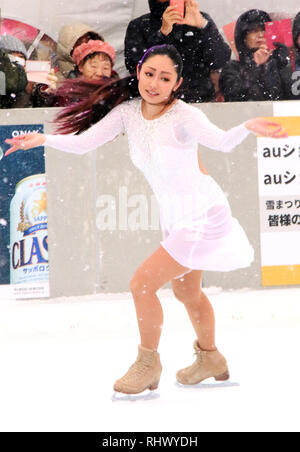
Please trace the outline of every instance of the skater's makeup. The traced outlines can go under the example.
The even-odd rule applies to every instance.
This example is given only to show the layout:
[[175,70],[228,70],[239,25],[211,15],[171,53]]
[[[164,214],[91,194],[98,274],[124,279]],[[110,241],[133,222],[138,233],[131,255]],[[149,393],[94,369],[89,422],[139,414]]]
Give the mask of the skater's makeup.
[[139,89],[141,95],[144,100],[149,103],[156,104],[168,101],[174,92],[178,89],[182,82],[182,78],[178,79],[178,74],[176,66],[171,58],[167,55],[154,55],[147,59],[138,71]]

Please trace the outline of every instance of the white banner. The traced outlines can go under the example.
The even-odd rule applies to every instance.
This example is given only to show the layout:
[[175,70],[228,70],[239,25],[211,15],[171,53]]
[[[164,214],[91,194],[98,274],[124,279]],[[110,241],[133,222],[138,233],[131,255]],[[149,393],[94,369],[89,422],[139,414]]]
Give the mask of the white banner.
[[261,233],[261,251],[262,281],[265,286],[300,284],[300,159],[300,117],[292,117],[278,118],[273,119],[285,126],[289,134],[289,138],[280,139],[258,138],[258,161]]

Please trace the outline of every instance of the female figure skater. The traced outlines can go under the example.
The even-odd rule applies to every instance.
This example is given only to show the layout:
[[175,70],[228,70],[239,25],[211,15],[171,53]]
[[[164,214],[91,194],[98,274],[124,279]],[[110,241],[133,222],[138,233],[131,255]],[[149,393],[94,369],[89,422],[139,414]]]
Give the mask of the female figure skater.
[[[226,132],[213,125],[200,110],[177,99],[176,94],[182,82],[182,60],[176,49],[170,45],[155,46],[147,51],[137,67],[137,80],[131,77],[101,87],[94,97],[61,113],[59,118],[61,131],[83,133],[75,136],[32,134],[7,141],[11,146],[6,155],[18,150],[44,145],[71,153],[84,154],[114,139],[125,129],[128,135],[131,159],[147,178],[159,202],[163,235],[161,245],[141,266],[133,276],[130,287],[134,299],[141,340],[136,361],[122,378],[115,382],[114,391],[136,395],[147,389],[155,390],[158,386],[162,369],[158,349],[163,322],[162,308],[156,292],[171,280],[174,294],[186,307],[197,337],[194,346],[197,358],[191,366],[178,372],[177,379],[181,384],[193,385],[212,377],[221,382],[230,378],[226,361],[217,348],[215,342],[215,322],[213,308],[201,288],[202,270],[229,271],[249,266],[253,260],[253,250],[241,226],[232,216],[227,198],[216,183],[206,172],[198,161],[197,152],[198,143],[216,150],[228,152],[245,139],[250,132],[269,137],[283,137],[288,136],[280,125],[258,118],[250,120]],[[141,98],[129,100],[136,82]]]

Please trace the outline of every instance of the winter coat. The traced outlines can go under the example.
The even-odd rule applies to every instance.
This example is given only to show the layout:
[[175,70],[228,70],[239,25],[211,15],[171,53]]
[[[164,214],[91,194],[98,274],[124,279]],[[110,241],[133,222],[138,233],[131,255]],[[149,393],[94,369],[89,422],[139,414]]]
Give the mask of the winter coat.
[[174,45],[182,56],[184,64],[182,92],[184,93],[183,99],[187,102],[204,102],[213,100],[215,97],[215,91],[210,76],[211,71],[216,71],[223,67],[230,58],[231,52],[229,47],[224,41],[215,24],[208,14],[202,12],[202,14],[208,22],[205,28],[203,29],[186,25],[174,25],[173,30],[168,36],[164,36],[160,31],[162,24],[162,17],[166,8],[169,6],[169,2],[165,3],[160,3],[156,0],[149,0],[150,13],[142,16],[130,22],[126,32],[125,45],[125,63],[128,70],[131,74],[135,74],[137,65],[141,59],[146,50],[156,45],[169,44]]
[[258,10],[250,10],[240,16],[237,22],[235,32],[235,41],[239,56],[239,61],[231,61],[226,64],[222,71],[219,82],[221,91],[224,96],[226,102],[277,100],[291,99],[291,86],[292,68],[287,47],[281,44],[276,48],[267,62],[258,66],[254,60],[254,53],[259,49],[250,49],[246,46],[245,41],[246,33],[254,29],[258,25],[263,25],[271,20],[270,16],[265,12]]
[[53,103],[50,98],[46,95],[44,90],[47,88],[47,85],[37,84],[32,84],[32,90],[28,91],[28,82],[25,70],[21,65],[11,62],[6,52],[0,49],[0,72],[5,74],[6,95],[0,95],[0,109],[21,108],[40,108],[52,106]]
[[296,70],[300,71],[300,48],[297,42],[299,34],[300,34],[300,11],[296,16],[294,20],[293,27],[293,36],[295,51],[295,60]]
[[13,108],[25,92],[28,83],[26,74],[24,69],[21,65],[13,63],[10,60],[7,53],[2,49],[0,49],[0,72],[3,74],[1,80],[4,82],[5,79],[5,95],[0,95],[0,109]]

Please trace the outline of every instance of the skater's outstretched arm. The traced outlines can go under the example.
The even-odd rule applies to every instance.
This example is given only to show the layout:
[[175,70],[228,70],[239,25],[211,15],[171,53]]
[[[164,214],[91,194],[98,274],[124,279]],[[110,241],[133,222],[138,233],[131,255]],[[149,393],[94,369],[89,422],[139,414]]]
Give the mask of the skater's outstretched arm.
[[227,131],[222,130],[211,122],[203,112],[195,108],[193,114],[183,118],[182,125],[183,123],[187,135],[187,139],[196,139],[198,143],[215,150],[218,150],[224,152],[229,152],[242,142],[249,134],[251,132],[259,136],[262,136],[274,138],[284,138],[288,136],[284,128],[278,123],[261,118],[254,118]]
[[19,150],[26,150],[44,145],[69,153],[73,153],[81,155],[91,151],[104,144],[111,141],[119,135],[124,130],[122,115],[122,111],[123,105],[115,108],[106,116],[100,121],[85,132],[79,135],[46,135],[38,133],[33,133],[15,138],[6,140],[7,143],[11,145],[10,149],[5,153],[5,156]]

